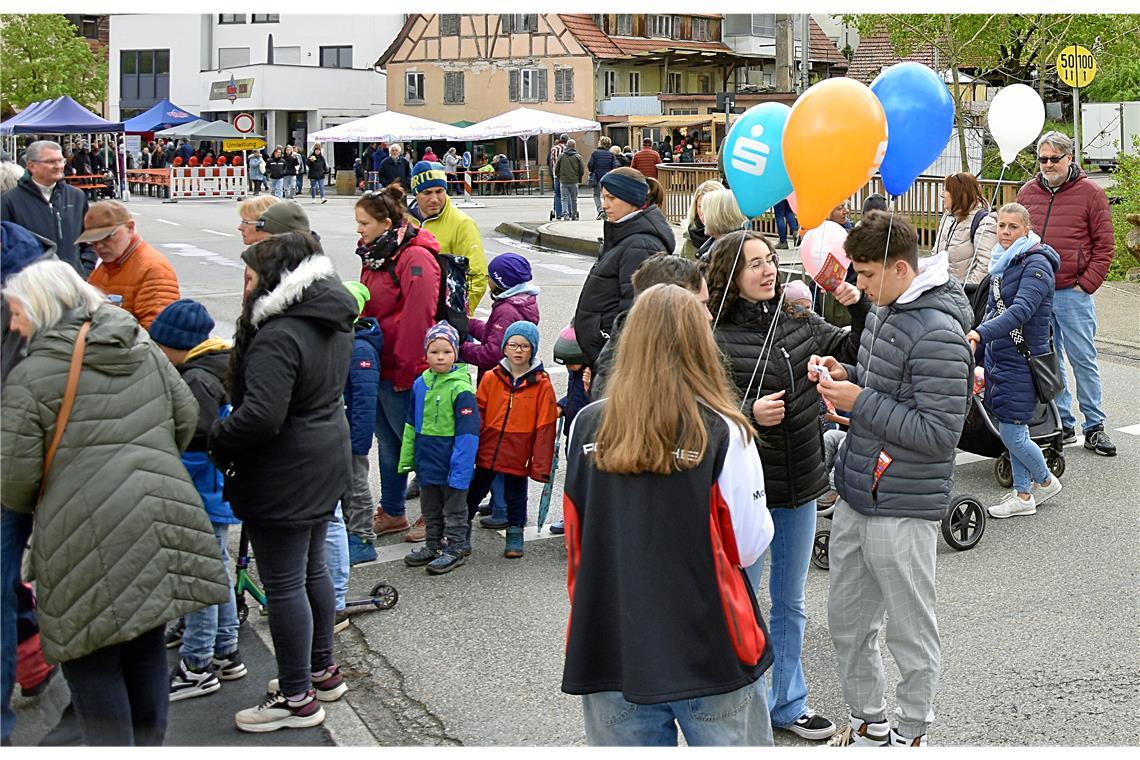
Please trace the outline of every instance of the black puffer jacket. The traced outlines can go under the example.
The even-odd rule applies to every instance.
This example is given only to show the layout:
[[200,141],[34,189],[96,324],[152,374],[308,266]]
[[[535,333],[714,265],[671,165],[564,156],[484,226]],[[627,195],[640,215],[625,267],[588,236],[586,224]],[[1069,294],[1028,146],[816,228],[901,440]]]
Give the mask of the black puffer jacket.
[[632,306],[633,300],[632,274],[646,258],[660,252],[671,253],[676,247],[676,240],[673,230],[659,208],[652,206],[619,222],[605,222],[602,251],[584,283],[575,312],[574,323],[578,343],[592,367],[610,334],[615,317]]
[[330,519],[337,503],[349,490],[351,458],[349,431],[342,398],[353,345],[353,323],[358,311],[354,300],[341,283],[329,258],[315,254],[304,261],[253,307],[252,321],[257,330],[245,353],[233,391],[233,414],[214,423],[209,439],[209,456],[226,474],[226,495],[237,518],[254,523],[289,524],[299,527]]
[[[818,497],[828,489],[828,477],[823,465],[822,430],[819,421],[819,397],[814,384],[807,380],[807,364],[812,354],[831,355],[842,361],[854,361],[869,306],[864,298],[851,307],[852,325],[850,333],[828,323],[814,313],[795,305],[779,314],[766,363],[762,360],[756,365],[775,314],[774,301],[754,303],[739,298],[723,315],[715,331],[718,346],[731,363],[732,377],[740,395],[746,401],[744,409],[757,433],[757,444],[763,465],[769,508],[796,507]],[[781,423],[772,427],[758,426],[751,414],[751,407],[756,398],[784,390],[785,416]]]

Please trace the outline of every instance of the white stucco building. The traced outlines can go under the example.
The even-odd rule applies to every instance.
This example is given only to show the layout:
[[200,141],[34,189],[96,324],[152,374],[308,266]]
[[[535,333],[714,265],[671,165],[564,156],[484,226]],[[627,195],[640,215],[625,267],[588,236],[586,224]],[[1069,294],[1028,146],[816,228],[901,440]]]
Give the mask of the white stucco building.
[[297,146],[305,146],[308,133],[385,110],[387,77],[372,68],[378,52],[387,48],[401,28],[404,18],[398,14],[352,15],[230,14],[125,14],[110,17],[109,102],[110,118],[117,120],[136,115],[164,98],[204,118],[232,120],[239,112],[253,115],[255,133],[265,136],[270,146],[286,144],[292,138]]

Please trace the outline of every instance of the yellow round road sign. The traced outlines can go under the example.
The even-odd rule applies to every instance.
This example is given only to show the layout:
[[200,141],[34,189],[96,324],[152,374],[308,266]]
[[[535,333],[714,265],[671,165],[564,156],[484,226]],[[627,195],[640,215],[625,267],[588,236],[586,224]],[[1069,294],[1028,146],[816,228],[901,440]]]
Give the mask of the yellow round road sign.
[[1088,86],[1093,80],[1097,71],[1097,64],[1094,56],[1089,50],[1081,46],[1070,46],[1063,49],[1057,58],[1057,69],[1058,75],[1062,82],[1071,87],[1079,88]]

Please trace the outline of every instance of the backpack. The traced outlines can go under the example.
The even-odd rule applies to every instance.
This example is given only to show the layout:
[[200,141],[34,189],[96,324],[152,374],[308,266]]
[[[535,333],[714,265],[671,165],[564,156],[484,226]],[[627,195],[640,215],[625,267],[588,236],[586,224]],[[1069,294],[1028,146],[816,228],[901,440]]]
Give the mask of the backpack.
[[978,210],[972,219],[969,232],[970,232],[970,240],[972,244],[982,221],[991,213],[988,209]]
[[[434,318],[437,322],[442,320],[447,322],[458,331],[460,343],[464,342],[469,334],[468,299],[468,279],[469,261],[467,257],[441,253],[433,254],[440,269],[440,283],[436,309]],[[399,287],[399,279],[392,268],[390,274],[394,283]]]

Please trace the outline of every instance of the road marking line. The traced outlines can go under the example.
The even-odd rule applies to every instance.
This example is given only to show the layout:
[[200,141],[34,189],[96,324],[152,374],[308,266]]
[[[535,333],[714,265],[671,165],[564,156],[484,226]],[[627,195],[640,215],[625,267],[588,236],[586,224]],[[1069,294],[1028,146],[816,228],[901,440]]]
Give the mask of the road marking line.
[[554,271],[565,274],[588,275],[590,270],[559,264],[555,264],[533,261],[532,266]]
[[220,236],[231,237],[235,236],[231,233],[225,233],[216,231],[209,229],[203,228],[202,231],[208,233]]
[[180,243],[162,243],[162,247],[169,249],[172,255],[203,259],[207,262],[221,266],[244,270],[245,264],[241,261],[236,261],[225,257],[218,253],[206,250],[190,244]]
[[988,460],[990,458],[968,452],[958,452],[955,458],[955,466],[973,463],[975,462]]
[[1115,429],[1116,432],[1124,433],[1129,435],[1140,436],[1140,424],[1133,425]]
[[157,218],[156,221],[173,226],[181,226],[181,224],[176,222],[171,221],[159,218]]

